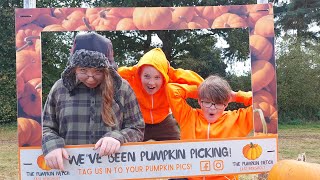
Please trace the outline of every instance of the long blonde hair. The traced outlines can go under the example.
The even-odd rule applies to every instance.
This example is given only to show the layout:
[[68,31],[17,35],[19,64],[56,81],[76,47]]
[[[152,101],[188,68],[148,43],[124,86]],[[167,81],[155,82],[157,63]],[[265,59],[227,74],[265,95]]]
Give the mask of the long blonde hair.
[[112,127],[115,126],[115,120],[113,116],[112,101],[113,103],[114,89],[113,79],[111,76],[110,70],[107,68],[105,68],[104,75],[104,79],[101,84],[102,92],[102,108],[101,113],[103,121],[108,125]]

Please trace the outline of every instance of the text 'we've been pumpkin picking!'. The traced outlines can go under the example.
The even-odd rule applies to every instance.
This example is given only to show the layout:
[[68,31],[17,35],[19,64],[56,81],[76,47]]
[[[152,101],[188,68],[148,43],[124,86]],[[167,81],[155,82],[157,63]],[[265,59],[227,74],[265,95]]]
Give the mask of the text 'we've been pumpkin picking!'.
[[256,144],[253,144],[251,141],[251,143],[246,145],[243,147],[243,151],[242,151],[245,158],[247,158],[249,160],[254,160],[258,158],[259,158],[262,153],[262,147],[260,145]]

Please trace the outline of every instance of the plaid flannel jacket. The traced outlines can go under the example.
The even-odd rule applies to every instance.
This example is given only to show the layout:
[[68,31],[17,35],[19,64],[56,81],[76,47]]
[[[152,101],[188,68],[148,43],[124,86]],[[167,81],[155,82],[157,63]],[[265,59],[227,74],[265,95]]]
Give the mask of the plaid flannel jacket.
[[53,86],[49,94],[43,110],[43,129],[42,148],[44,155],[55,149],[64,147],[66,145],[95,144],[100,138],[108,136],[119,140],[121,144],[128,142],[137,142],[143,140],[144,128],[145,127],[141,112],[135,95],[132,89],[126,80],[121,79],[118,84],[115,84],[115,91],[114,99],[112,103],[113,115],[116,120],[116,126],[110,127],[103,122],[101,114],[101,91],[100,86],[93,89],[88,88],[81,83],[74,90],[74,95],[70,95],[70,93],[65,87],[60,79]]

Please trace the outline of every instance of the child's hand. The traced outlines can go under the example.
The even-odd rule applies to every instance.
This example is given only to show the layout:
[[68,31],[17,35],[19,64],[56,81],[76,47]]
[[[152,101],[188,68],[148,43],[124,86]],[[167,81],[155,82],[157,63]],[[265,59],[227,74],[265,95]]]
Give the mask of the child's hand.
[[228,103],[233,102],[235,102],[236,98],[236,95],[237,93],[233,91],[231,91],[231,95]]
[[111,137],[103,137],[96,143],[94,148],[95,150],[99,148],[100,146],[99,155],[101,157],[106,155],[110,155],[113,154],[117,152],[119,152],[120,146],[120,141]]
[[68,154],[66,150],[67,149],[62,148],[58,148],[48,153],[45,157],[45,161],[48,166],[52,169],[58,169],[64,171],[63,160],[63,158],[68,160]]

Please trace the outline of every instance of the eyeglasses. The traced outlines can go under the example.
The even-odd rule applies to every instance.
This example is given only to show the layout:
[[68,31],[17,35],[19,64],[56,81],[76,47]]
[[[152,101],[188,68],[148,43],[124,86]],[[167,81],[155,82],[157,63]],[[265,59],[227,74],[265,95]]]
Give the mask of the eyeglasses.
[[97,71],[98,72],[93,73],[91,76],[84,72],[76,73],[77,77],[80,79],[84,80],[85,79],[89,79],[87,78],[91,77],[96,80],[102,79],[102,78],[104,74],[105,73],[101,72]]
[[202,105],[207,108],[209,108],[213,106],[217,109],[221,110],[225,108],[226,105],[224,104],[216,104],[213,102],[201,101]]

